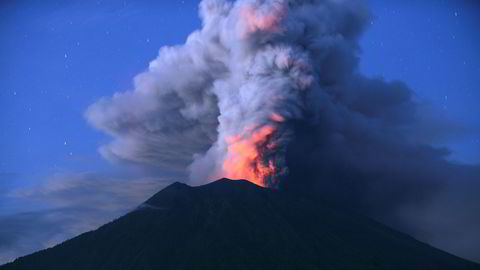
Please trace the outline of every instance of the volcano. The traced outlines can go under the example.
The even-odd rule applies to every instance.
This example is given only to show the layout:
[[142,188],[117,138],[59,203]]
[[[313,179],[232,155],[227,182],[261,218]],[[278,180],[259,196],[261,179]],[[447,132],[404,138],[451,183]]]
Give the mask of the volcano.
[[244,180],[222,179],[203,186],[193,187],[180,183],[175,183],[158,192],[139,207],[114,221],[55,246],[18,259],[1,267],[0,270],[29,269],[116,269],[326,269],[437,269],[480,269],[479,265],[448,254],[387,227],[371,219],[330,206],[326,203],[313,202],[307,199],[281,191],[264,188]]

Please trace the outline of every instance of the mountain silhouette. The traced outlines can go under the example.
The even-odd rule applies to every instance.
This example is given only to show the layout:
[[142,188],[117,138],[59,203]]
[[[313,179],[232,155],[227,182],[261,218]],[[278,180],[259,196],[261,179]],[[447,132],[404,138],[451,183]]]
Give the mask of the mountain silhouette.
[[203,186],[193,187],[180,183],[175,183],[158,192],[135,210],[95,230],[80,235],[51,248],[23,257],[0,267],[1,270],[31,269],[53,269],[72,270],[81,269],[108,270],[137,269],[141,270],[168,269],[327,269],[407,269],[411,270],[480,269],[479,265],[446,253],[387,227],[371,219],[332,207],[281,191],[262,188],[244,180],[222,179]]

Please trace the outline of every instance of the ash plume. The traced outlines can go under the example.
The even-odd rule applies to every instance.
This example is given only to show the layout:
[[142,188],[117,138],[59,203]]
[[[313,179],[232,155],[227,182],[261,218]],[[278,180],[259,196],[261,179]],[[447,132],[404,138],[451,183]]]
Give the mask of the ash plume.
[[[467,246],[455,245],[449,251],[474,259],[480,259],[474,250],[480,250],[480,212],[474,209],[480,202],[470,190],[480,190],[480,167],[455,164],[447,161],[448,149],[432,147],[423,138],[429,126],[422,123],[422,106],[411,89],[399,81],[387,82],[380,78],[368,78],[359,73],[358,65],[360,53],[358,40],[372,19],[364,1],[342,0],[242,0],[234,2],[223,0],[205,0],[200,3],[201,29],[192,33],[183,45],[161,48],[158,57],[150,63],[148,70],[134,78],[134,89],[100,100],[88,108],[86,116],[90,124],[112,136],[114,141],[100,149],[107,159],[133,162],[171,172],[188,172],[191,184],[200,184],[223,177],[246,178],[259,184],[312,194],[367,214],[448,250],[445,240],[461,228],[466,229],[456,235],[457,243],[468,242]],[[444,209],[451,199],[463,210]],[[450,218],[456,222],[444,222]]]

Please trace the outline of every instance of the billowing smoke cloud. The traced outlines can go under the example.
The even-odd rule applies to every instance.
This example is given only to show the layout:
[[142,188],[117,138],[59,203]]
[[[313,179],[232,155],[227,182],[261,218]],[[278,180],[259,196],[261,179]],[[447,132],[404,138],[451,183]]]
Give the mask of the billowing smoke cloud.
[[[480,241],[471,241],[460,249],[439,240],[439,234],[455,234],[458,242],[477,237],[480,226],[480,215],[470,207],[480,202],[463,201],[462,190],[479,189],[479,167],[453,164],[445,160],[449,150],[432,147],[425,142],[421,119],[422,108],[412,91],[402,82],[387,82],[379,78],[367,78],[358,73],[359,38],[372,18],[363,1],[333,0],[245,0],[233,2],[222,0],[205,0],[200,3],[201,29],[191,34],[184,45],[161,48],[158,58],[151,62],[148,70],[135,78],[135,89],[100,100],[87,110],[86,117],[93,126],[111,135],[115,140],[100,150],[109,159],[128,161],[160,168],[166,171],[189,172],[191,184],[201,184],[220,177],[247,178],[258,183],[311,194],[363,212],[442,247],[474,259],[480,259],[473,251],[480,250]],[[451,199],[465,211],[441,211],[439,206],[446,206]],[[418,217],[424,210],[433,214]],[[447,223],[448,218],[457,222]]]
[[[150,164],[170,170],[183,170],[190,164],[192,182],[200,183],[226,173],[222,166],[228,155],[228,141],[235,136],[245,136],[268,125],[277,125],[272,119],[305,119],[304,112],[319,113],[311,110],[328,102],[329,95],[321,84],[351,75],[356,61],[357,37],[361,31],[363,23],[370,16],[362,6],[350,3],[328,2],[319,3],[276,1],[265,2],[245,1],[233,2],[223,1],[204,1],[199,5],[204,28],[191,34],[183,46],[162,48],[157,59],[151,62],[148,71],[137,76],[134,91],[117,94],[112,98],[102,100],[90,107],[86,114],[89,121],[96,127],[112,135],[116,139],[101,150],[107,158]],[[312,103],[310,98],[319,99]]]

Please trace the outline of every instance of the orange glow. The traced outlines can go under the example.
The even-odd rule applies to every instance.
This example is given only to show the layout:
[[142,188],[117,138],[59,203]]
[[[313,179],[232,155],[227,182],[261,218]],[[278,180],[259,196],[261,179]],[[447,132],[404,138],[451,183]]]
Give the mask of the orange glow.
[[284,122],[285,120],[285,118],[279,114],[275,113],[273,113],[270,117],[271,120],[277,122]]
[[241,14],[245,19],[248,33],[252,33],[258,30],[273,32],[278,31],[279,29],[280,22],[284,16],[285,9],[273,9],[270,14],[262,14],[258,11],[251,7],[247,7],[242,10]]
[[[227,177],[233,179],[245,179],[261,186],[266,186],[264,179],[275,174],[276,169],[272,161],[269,161],[267,166],[264,162],[263,158],[259,152],[258,146],[266,143],[270,135],[271,135],[275,132],[276,128],[270,125],[266,125],[250,134],[245,134],[241,136],[234,136],[227,138],[228,148],[228,154],[223,164],[223,169]],[[243,133],[250,133],[247,128]]]

